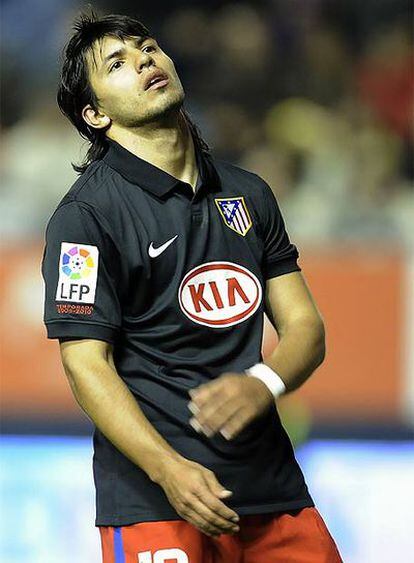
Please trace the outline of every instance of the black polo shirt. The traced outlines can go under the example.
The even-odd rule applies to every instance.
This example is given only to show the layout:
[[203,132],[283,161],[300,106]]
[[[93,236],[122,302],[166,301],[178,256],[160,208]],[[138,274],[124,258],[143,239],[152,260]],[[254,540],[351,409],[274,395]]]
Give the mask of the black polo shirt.
[[[200,151],[196,152],[199,178],[195,193],[192,187],[136,156],[111,140],[103,160],[95,161],[76,182],[59,204],[48,224],[42,270],[46,286],[45,321],[49,338],[93,338],[113,343],[115,367],[150,422],[180,454],[213,470],[222,484],[234,493],[228,504],[240,514],[248,514],[284,511],[314,505],[275,407],[255,421],[233,440],[227,441],[220,435],[210,438],[197,434],[189,424],[189,390],[228,371],[241,372],[261,360],[265,280],[299,270],[297,249],[289,240],[279,208],[269,186],[256,175]],[[94,476],[97,492],[97,525],[125,525],[137,522],[180,518],[169,503],[162,489],[112,445],[97,429],[94,435]]]

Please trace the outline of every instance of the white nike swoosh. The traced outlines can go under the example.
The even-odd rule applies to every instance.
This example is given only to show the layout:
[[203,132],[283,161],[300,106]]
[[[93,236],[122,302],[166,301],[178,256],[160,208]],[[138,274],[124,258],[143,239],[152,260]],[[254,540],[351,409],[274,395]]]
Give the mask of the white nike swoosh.
[[149,255],[152,259],[158,256],[165,251],[168,247],[178,236],[178,234],[177,234],[162,245],[156,248],[153,246],[153,242],[151,242],[149,247],[148,250]]

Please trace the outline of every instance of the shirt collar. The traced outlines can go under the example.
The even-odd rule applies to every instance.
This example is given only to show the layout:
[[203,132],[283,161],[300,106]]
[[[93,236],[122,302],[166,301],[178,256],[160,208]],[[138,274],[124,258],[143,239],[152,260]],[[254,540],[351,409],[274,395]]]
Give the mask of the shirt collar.
[[[160,197],[164,196],[172,190],[186,184],[173,176],[145,160],[135,155],[118,143],[110,139],[107,139],[109,147],[103,159],[110,167],[116,170],[129,181],[154,194]],[[199,176],[197,184],[197,191],[202,188],[211,191],[221,191],[221,184],[219,176],[209,153],[196,148],[196,159],[199,172]]]

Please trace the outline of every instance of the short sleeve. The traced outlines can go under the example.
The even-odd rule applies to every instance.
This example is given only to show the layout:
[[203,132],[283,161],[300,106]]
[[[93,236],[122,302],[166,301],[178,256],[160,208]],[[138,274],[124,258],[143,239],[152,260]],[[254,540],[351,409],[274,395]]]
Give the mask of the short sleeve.
[[103,218],[92,206],[72,200],[59,206],[51,217],[46,230],[46,244],[44,250],[42,264],[42,274],[45,286],[44,319],[48,338],[68,339],[73,338],[90,338],[107,341],[113,344],[120,329],[122,317],[120,301],[119,258],[118,251]]
[[297,248],[290,241],[280,209],[272,190],[267,183],[260,179],[263,186],[262,225],[261,224],[264,246],[264,254],[262,266],[265,278],[267,279],[295,271],[302,271],[297,261],[299,254]]

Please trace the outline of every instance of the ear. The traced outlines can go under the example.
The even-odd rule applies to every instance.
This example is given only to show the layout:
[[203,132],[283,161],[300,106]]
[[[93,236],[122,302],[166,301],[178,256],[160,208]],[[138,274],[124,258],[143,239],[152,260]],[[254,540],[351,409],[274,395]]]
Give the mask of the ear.
[[102,129],[110,125],[111,119],[106,115],[101,113],[97,110],[93,108],[89,103],[88,105],[83,108],[82,112],[82,116],[88,125],[94,128],[98,129]]

